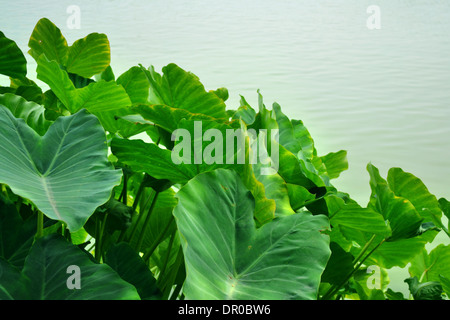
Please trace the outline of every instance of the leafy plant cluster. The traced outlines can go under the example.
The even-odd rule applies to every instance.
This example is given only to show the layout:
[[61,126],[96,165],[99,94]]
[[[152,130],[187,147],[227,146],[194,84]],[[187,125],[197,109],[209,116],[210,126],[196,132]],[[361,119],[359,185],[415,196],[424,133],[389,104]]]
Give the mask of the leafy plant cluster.
[[[69,45],[59,29],[48,19],[43,18],[37,24],[29,40],[29,53],[37,64],[37,78],[48,86],[46,91],[27,77],[27,61],[16,43],[0,32],[0,73],[10,78],[10,86],[0,88],[0,299],[373,299],[447,299],[450,294],[450,247],[440,244],[429,253],[425,247],[440,232],[449,233],[441,218],[450,215],[450,203],[443,198],[438,200],[416,176],[393,167],[384,179],[372,163],[367,166],[371,192],[367,206],[361,206],[347,194],[336,189],[332,183],[348,166],[345,151],[319,156],[312,138],[301,120],[290,120],[275,102],[269,111],[258,91],[258,107],[253,109],[243,96],[237,109],[227,109],[228,91],[224,88],[207,91],[197,77],[174,64],[166,65],[159,74],[153,67],[134,66],[116,78],[110,64],[110,47],[106,35],[93,33]],[[243,129],[247,160],[255,150],[250,147],[248,129],[260,135],[267,131],[278,130],[279,140],[267,139],[267,149],[277,147],[279,151],[279,172],[269,175],[262,174],[263,164],[191,163],[173,164],[171,153],[181,141],[173,140],[172,133],[181,127],[194,135],[194,121],[201,121],[203,133],[211,127],[223,133],[228,129]],[[409,297],[390,289],[387,269],[408,266],[411,278],[407,279],[411,293]],[[80,288],[74,288],[69,285],[73,265],[81,269]],[[375,267],[380,271],[376,279],[369,271]],[[147,136],[147,142],[134,137],[139,134]],[[211,142],[202,141],[204,151]]]

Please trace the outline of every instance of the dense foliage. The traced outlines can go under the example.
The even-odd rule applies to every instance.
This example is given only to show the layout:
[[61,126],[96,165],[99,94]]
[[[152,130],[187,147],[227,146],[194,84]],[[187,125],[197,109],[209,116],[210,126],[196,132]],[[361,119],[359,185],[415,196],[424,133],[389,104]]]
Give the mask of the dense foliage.
[[[159,74],[153,67],[134,66],[116,78],[110,64],[110,47],[106,35],[93,33],[69,45],[58,27],[45,18],[38,22],[29,39],[29,53],[37,64],[37,78],[48,86],[45,90],[27,77],[27,61],[17,44],[0,32],[0,73],[10,78],[10,87],[0,87],[0,299],[370,299],[447,299],[450,295],[450,246],[439,245],[429,253],[425,247],[440,232],[450,235],[441,218],[450,216],[450,203],[443,198],[438,200],[417,177],[398,168],[391,168],[384,179],[372,163],[366,167],[372,190],[364,207],[331,184],[348,167],[345,150],[320,156],[313,141],[302,121],[289,119],[275,102],[269,111],[258,91],[258,108],[253,108],[243,96],[237,109],[227,109],[228,91],[224,88],[207,91],[196,76],[174,64],[166,65]],[[186,148],[186,140],[173,137],[179,129],[193,136],[215,129],[216,137],[238,128],[245,145],[244,163],[230,161],[228,150],[212,148],[212,137],[196,140]],[[268,164],[248,161],[257,151],[251,141],[252,134],[266,143],[257,147],[278,151],[278,169],[270,174],[265,173]],[[387,269],[409,266],[410,278],[405,279],[412,293],[407,297],[390,289]],[[173,153],[182,149],[184,159],[208,152],[216,161],[174,162]],[[230,158],[236,161],[239,152],[237,143]]]

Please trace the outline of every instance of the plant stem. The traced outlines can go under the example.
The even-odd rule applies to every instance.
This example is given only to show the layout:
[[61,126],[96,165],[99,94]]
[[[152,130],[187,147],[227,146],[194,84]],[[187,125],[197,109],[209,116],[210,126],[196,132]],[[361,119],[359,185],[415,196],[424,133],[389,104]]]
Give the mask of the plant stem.
[[174,220],[173,215],[163,231],[159,234],[157,239],[156,239],[152,245],[147,251],[142,258],[146,263],[149,258],[150,258],[154,251],[157,247],[166,233],[169,228],[172,224]]
[[[339,285],[335,285],[330,288],[322,297],[321,300],[327,300],[333,296],[336,292],[340,290],[340,289],[353,275],[362,265],[367,258],[380,246],[387,240],[383,239],[380,243],[375,246],[354,268],[344,279]],[[364,246],[363,251],[367,251],[368,247],[375,237],[374,236],[368,241],[369,245],[367,244]],[[358,259],[365,253],[363,252],[358,255]],[[355,262],[357,261],[355,258]]]
[[125,171],[124,169],[123,171],[123,178],[124,176],[123,184],[123,188],[119,198],[119,201],[122,201],[123,204],[127,205],[127,194],[128,176]]
[[44,216],[43,214],[40,210],[36,213],[38,214],[37,219],[37,227],[36,238],[41,238],[43,235],[43,224]]
[[173,246],[174,239],[176,235],[176,230],[172,233],[167,250],[166,257],[165,255],[164,263],[160,272],[157,283],[160,284],[165,275],[165,273],[170,256],[171,251]]
[[140,252],[140,250],[143,240],[145,233],[150,221],[151,214],[156,204],[157,199],[159,194],[159,192],[155,192],[155,194],[152,200],[152,202],[147,214],[146,218],[142,227],[138,240],[136,248],[137,251]]
[[137,219],[135,223],[133,224],[132,229],[132,230],[128,239],[127,239],[129,243],[132,239],[133,239],[137,230],[137,226],[139,225],[141,220],[144,215],[143,213],[144,211],[151,199],[153,199],[155,195],[155,191],[152,188],[152,191],[148,197],[144,205],[140,207],[139,214]]
[[375,234],[374,234],[365,245],[358,256],[353,260],[352,264],[355,266],[355,265],[364,254],[367,250],[370,245],[371,245],[374,240],[376,236]]
[[[133,210],[131,216],[131,220],[135,214],[139,201],[145,187],[144,181],[145,177],[143,177],[143,181],[141,183],[135,196],[134,201],[132,206]],[[118,243],[122,241],[123,241],[127,229],[123,229],[125,230],[122,230],[119,236],[117,241]],[[131,236],[128,240],[128,243],[131,239]],[[132,233],[134,233],[134,228]]]

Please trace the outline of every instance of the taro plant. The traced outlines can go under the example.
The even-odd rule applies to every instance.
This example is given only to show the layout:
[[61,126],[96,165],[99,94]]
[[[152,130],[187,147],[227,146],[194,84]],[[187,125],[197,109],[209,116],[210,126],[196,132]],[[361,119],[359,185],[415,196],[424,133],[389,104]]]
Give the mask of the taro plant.
[[[384,179],[373,164],[366,166],[371,189],[367,205],[361,205],[331,184],[348,168],[346,150],[320,155],[303,121],[289,119],[275,102],[269,111],[258,91],[256,109],[242,96],[238,107],[227,108],[228,91],[224,88],[207,91],[198,77],[174,64],[166,65],[159,74],[154,67],[134,66],[116,78],[110,63],[110,46],[106,35],[93,33],[69,45],[58,27],[46,18],[39,20],[30,37],[28,54],[37,62],[37,79],[46,84],[47,91],[27,77],[27,61],[15,42],[0,32],[0,73],[10,79],[10,86],[0,88],[0,299],[264,299],[268,300],[305,299],[448,299],[450,292],[450,247],[441,244],[428,253],[425,245],[433,241],[438,233],[450,233],[441,218],[450,216],[450,204],[445,198],[437,199],[417,177],[398,168],[391,168]],[[406,281],[410,289],[410,296],[389,289],[388,269],[408,266],[410,275]]]

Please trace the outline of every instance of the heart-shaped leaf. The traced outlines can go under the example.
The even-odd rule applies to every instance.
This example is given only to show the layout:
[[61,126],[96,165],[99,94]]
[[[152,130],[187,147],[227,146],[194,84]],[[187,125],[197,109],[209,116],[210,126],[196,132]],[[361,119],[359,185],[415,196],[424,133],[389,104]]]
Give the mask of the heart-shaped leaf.
[[105,132],[96,117],[83,110],[71,116],[58,118],[50,127],[46,134],[42,137],[25,124],[24,120],[15,118],[7,108],[0,106],[0,161],[2,165],[0,169],[0,183],[8,184],[13,192],[32,201],[42,212],[50,218],[64,221],[72,232],[82,227],[85,222],[98,206],[106,202],[109,198],[113,187],[120,183],[121,173],[113,169],[107,159],[107,148]]
[[183,291],[187,299],[316,299],[321,275],[330,256],[329,238],[319,231],[329,227],[327,219],[324,215],[313,216],[306,212],[291,215],[275,219],[256,229],[253,213],[254,207],[254,199],[235,172],[227,169],[219,169],[196,176],[176,193],[179,201],[174,210],[174,214],[182,240],[187,274]]
[[42,18],[37,23],[30,37],[28,45],[30,47],[29,54],[37,61],[39,57],[43,54],[50,60],[56,60],[59,64],[64,65],[67,60],[68,45],[66,40],[62,34],[60,29],[47,18]]
[[68,51],[67,57],[66,68],[68,72],[77,74],[85,78],[89,78],[105,70],[110,64],[110,47],[108,39],[105,34],[92,33],[87,36],[74,42]]
[[163,104],[175,108],[185,109],[193,113],[202,113],[218,119],[226,119],[227,115],[225,111],[226,107],[224,101],[212,92],[207,92],[197,76],[184,70],[175,64],[172,63],[162,68],[163,74],[162,76],[151,67],[147,70],[142,68],[146,75],[150,84],[150,93],[149,102],[152,104]]

